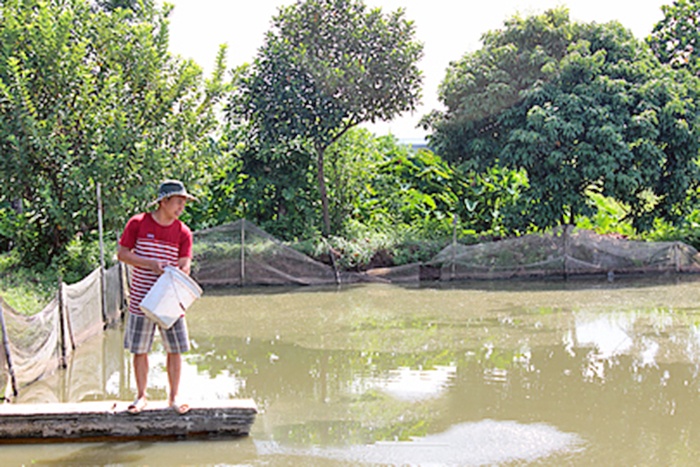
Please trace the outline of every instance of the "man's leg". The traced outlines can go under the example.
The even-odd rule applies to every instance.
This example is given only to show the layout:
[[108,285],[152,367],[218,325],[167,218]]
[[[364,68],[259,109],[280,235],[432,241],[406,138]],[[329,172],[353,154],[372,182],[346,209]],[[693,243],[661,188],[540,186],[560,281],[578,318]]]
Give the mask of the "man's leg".
[[169,398],[169,403],[174,402],[177,398],[181,374],[181,369],[182,361],[180,353],[167,353],[167,369],[170,389]]
[[147,383],[149,367],[148,353],[142,354],[134,354],[133,359],[133,364],[137,390],[137,399],[146,399],[146,393]]
[[189,350],[189,341],[186,323],[184,317],[176,322],[169,330],[163,330],[163,342],[167,355],[167,360],[166,364],[167,368],[170,389],[168,401],[169,405],[180,414],[184,414],[189,410],[189,406],[185,403],[181,403],[178,399],[182,365],[182,360],[181,353]]
[[125,348],[131,351],[133,355],[133,367],[137,390],[137,399],[128,407],[128,411],[132,413],[139,413],[146,405],[146,391],[149,368],[148,353],[150,351],[153,340],[155,325],[143,316],[139,316],[129,313],[125,333]]
[[167,353],[167,368],[170,390],[168,404],[176,411],[181,414],[183,414],[189,411],[189,405],[178,400],[178,396],[182,363],[181,354],[177,353]]

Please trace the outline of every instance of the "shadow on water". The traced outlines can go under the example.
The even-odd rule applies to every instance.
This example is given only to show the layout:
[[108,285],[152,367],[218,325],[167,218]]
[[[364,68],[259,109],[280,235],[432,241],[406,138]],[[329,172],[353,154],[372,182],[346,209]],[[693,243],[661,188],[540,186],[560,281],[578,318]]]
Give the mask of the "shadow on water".
[[[193,349],[185,358],[181,393],[198,400],[252,397],[261,409],[249,438],[234,440],[85,445],[3,446],[3,462],[13,466],[29,463],[85,465],[200,464],[293,465],[472,465],[534,463],[542,465],[614,463],[621,464],[689,465],[700,453],[700,288],[695,277],[642,281],[491,284],[455,284],[415,288],[375,284],[346,287],[243,291],[239,289],[210,291],[187,312]],[[121,331],[115,330],[80,347],[68,369],[26,388],[20,402],[131,399],[135,391],[129,356],[121,351]],[[159,344],[151,356],[149,395],[152,399],[166,397],[165,355]]]
[[[562,276],[553,276],[549,278],[534,277],[530,278],[525,277],[496,280],[464,280],[448,281],[428,280],[417,282],[399,282],[391,284],[392,287],[408,290],[432,289],[437,290],[512,291],[558,290],[556,291],[598,289],[640,288],[666,286],[672,287],[679,284],[700,283],[700,274],[667,272],[659,274],[622,274],[614,275],[596,274],[572,276],[566,279]],[[243,287],[209,286],[205,293],[212,296],[249,295],[257,295],[314,294],[321,292],[340,292],[374,286],[388,285],[381,282],[371,282],[367,283],[352,283],[336,285],[288,286],[259,286]]]
[[139,443],[125,443],[121,444],[111,443],[101,443],[92,445],[85,445],[78,448],[72,453],[58,457],[54,459],[37,461],[33,462],[34,465],[52,465],[90,466],[104,464],[104,459],[109,458],[111,463],[116,464],[134,464],[146,461],[146,456],[139,452],[149,447],[149,444]]

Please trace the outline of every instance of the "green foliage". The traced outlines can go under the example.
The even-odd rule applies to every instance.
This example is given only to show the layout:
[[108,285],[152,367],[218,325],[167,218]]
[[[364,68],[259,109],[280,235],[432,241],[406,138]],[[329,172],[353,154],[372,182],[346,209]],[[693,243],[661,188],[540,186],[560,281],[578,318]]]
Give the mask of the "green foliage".
[[313,174],[312,156],[308,147],[301,145],[262,145],[255,141],[249,141],[240,148],[235,162],[214,183],[214,198],[219,216],[230,216],[230,220],[242,217],[249,219],[268,232],[284,240],[289,240],[314,236],[321,229],[318,223],[320,210],[318,204],[318,193]]
[[410,229],[417,238],[428,239],[441,239],[452,234],[456,215],[459,225],[480,231],[495,231],[502,235],[506,229],[503,212],[513,205],[523,187],[527,186],[527,179],[523,174],[495,167],[482,174],[456,169],[430,150],[422,149],[415,151],[398,144],[391,136],[376,138],[376,150],[381,156],[365,168],[365,190],[358,193],[353,219],[377,229],[390,225]]
[[221,51],[214,78],[202,88],[200,68],[192,62],[173,58],[168,51],[168,7],[159,10],[149,2],[138,2],[139,8],[93,8],[87,0],[49,1],[45,2],[11,0],[0,3],[0,137],[0,182],[3,186],[0,201],[15,203],[15,214],[4,220],[2,230],[7,231],[26,261],[46,264],[62,253],[77,233],[94,238],[97,224],[95,186],[101,184],[105,207],[104,216],[106,231],[121,229],[126,218],[152,199],[155,185],[165,177],[179,177],[188,182],[200,179],[217,160],[208,152],[205,138],[217,125],[214,107],[224,90],[221,78],[224,67],[225,48]]
[[573,224],[578,216],[591,217],[595,212],[595,204],[588,193],[597,193],[621,202],[628,210],[625,215],[637,229],[650,229],[656,217],[673,222],[680,220],[687,208],[685,201],[688,193],[697,185],[698,169],[698,81],[687,73],[674,71],[660,65],[647,48],[617,23],[599,24],[570,23],[566,9],[554,9],[540,16],[510,19],[504,29],[484,35],[484,47],[452,65],[440,89],[447,111],[430,115],[423,122],[434,129],[430,140],[440,155],[466,169],[482,173],[496,166],[524,172],[529,182],[520,192],[513,207],[502,211],[507,213],[506,224],[518,230],[546,228],[561,224]]
[[368,10],[361,0],[306,0],[280,9],[253,65],[243,79],[230,107],[229,118],[234,119],[238,115],[250,120],[254,138],[264,147],[287,145],[311,148],[315,157],[315,171],[323,218],[323,233],[330,234],[331,224],[324,163],[325,151],[351,128],[361,123],[389,119],[405,111],[414,109],[418,101],[422,76],[416,65],[422,54],[422,45],[414,40],[414,25],[405,19],[402,9],[384,16],[380,9]]
[[629,237],[635,237],[637,232],[633,227],[630,222],[623,220],[627,212],[627,208],[619,202],[612,199],[596,193],[587,194],[595,205],[595,214],[591,217],[579,216],[576,221],[576,227],[583,229],[592,230],[599,234],[617,234]]
[[[85,239],[79,235],[73,239],[62,254],[54,257],[50,265],[27,265],[17,249],[0,255],[0,295],[18,312],[29,315],[37,313],[57,295],[59,280],[67,284],[77,283],[100,266],[99,242]],[[105,266],[108,268],[115,264],[115,259],[110,252],[116,252],[116,240],[105,243]]]
[[346,270],[365,270],[372,267],[396,266],[430,260],[451,240],[444,238],[421,238],[419,233],[405,225],[385,226],[381,228],[377,226],[370,227],[356,221],[351,220],[345,226],[345,236],[318,237],[290,244],[293,248],[307,255],[327,261],[327,257],[330,247],[336,256],[336,263],[339,268]]
[[55,295],[58,288],[58,279],[54,269],[48,268],[35,269],[24,266],[22,259],[16,250],[0,255],[0,296],[19,313],[29,315],[39,312]]
[[[383,161],[386,152],[390,149],[366,129],[353,128],[346,133],[327,150],[326,157],[326,171],[328,183],[329,208],[331,223],[331,231],[335,232],[340,235],[344,235],[347,222],[355,212],[357,201],[362,195],[369,180],[376,175],[375,168]],[[397,145],[394,140],[391,144]]]
[[[100,257],[99,242],[87,240],[79,236],[71,240],[64,252],[61,255],[54,258],[51,266],[62,279],[64,283],[70,284],[78,282],[100,266]],[[116,252],[117,248],[116,240],[105,242],[105,267],[108,268],[115,264],[115,259],[110,252]]]
[[700,77],[700,0],[675,0],[672,5],[662,5],[661,8],[664,14],[664,18],[656,24],[651,34],[646,40],[661,62],[670,64],[675,68],[685,68]]
[[417,229],[442,235],[450,230],[453,214],[458,204],[465,185],[464,181],[455,176],[454,171],[436,155],[427,150],[412,151],[408,147],[399,144],[393,136],[376,138],[375,149],[378,154],[367,168],[364,189],[358,193],[353,215],[353,219],[370,226],[410,225]]
[[683,222],[675,225],[659,220],[655,221],[654,229],[644,235],[644,238],[651,241],[680,241],[688,244],[694,247],[695,249],[700,250],[700,210],[695,209],[684,218]]

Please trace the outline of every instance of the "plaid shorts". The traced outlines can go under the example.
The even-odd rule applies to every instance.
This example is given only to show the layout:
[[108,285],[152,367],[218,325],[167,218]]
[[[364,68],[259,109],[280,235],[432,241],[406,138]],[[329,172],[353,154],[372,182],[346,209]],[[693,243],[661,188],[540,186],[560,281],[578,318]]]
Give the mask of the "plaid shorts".
[[[124,348],[129,350],[134,354],[144,354],[150,352],[154,340],[156,323],[144,316],[128,313],[127,322],[124,334]],[[164,329],[158,326],[164,348],[167,353],[182,353],[186,352],[190,349],[188,333],[185,317],[184,316],[179,319],[168,329]]]

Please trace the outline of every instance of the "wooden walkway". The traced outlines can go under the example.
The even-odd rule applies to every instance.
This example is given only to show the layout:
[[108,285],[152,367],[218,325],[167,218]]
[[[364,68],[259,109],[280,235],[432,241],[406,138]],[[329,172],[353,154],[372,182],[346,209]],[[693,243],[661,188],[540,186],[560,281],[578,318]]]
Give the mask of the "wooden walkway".
[[188,403],[191,408],[186,414],[179,415],[163,401],[149,401],[148,405],[140,414],[131,414],[126,410],[130,402],[103,401],[72,403],[30,404],[0,404],[0,444],[23,443],[115,441],[167,439],[186,439],[198,437],[227,437],[248,435],[258,410],[253,400],[247,399],[210,401]]

